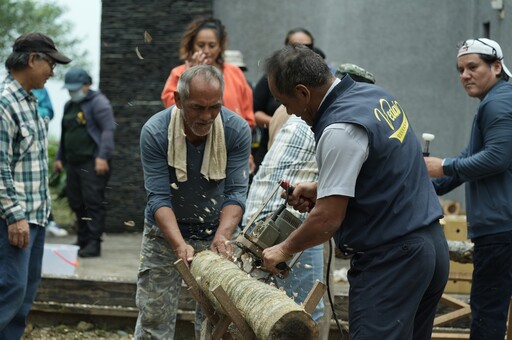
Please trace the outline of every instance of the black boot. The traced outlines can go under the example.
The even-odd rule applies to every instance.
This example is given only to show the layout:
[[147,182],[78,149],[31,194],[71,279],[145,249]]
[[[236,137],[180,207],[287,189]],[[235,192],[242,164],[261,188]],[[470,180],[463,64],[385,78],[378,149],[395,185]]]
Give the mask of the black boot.
[[100,256],[101,250],[101,241],[99,240],[89,240],[85,246],[78,251],[78,256],[84,258],[92,257],[96,257]]
[[74,243],[72,244],[75,245],[79,247],[81,249],[82,249],[87,245],[87,241],[80,240],[80,241],[78,240]]

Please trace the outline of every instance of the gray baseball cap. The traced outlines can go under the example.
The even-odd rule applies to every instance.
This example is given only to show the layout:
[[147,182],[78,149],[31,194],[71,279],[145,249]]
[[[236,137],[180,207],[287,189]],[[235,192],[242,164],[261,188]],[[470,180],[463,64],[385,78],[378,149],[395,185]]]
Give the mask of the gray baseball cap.
[[76,91],[80,89],[84,84],[92,84],[92,79],[88,73],[83,69],[79,67],[71,67],[65,75],[65,81],[64,88],[65,88],[71,91]]

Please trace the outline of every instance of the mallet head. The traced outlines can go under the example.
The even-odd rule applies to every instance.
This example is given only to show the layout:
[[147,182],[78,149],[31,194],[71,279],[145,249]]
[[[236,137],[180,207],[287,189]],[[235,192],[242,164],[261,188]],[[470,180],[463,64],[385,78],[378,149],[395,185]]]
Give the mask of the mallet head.
[[423,156],[427,157],[430,155],[429,150],[429,145],[430,141],[434,140],[435,136],[434,134],[427,133],[423,133],[422,136],[422,138],[425,142],[425,147],[423,152]]

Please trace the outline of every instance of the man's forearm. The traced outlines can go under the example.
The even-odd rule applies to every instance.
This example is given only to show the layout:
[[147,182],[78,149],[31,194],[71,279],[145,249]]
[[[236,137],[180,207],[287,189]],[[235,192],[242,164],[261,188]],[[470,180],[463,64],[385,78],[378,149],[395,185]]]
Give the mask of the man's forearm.
[[171,246],[173,250],[175,250],[186,243],[179,229],[176,219],[175,215],[172,209],[168,207],[162,207],[156,210],[154,215],[156,224],[164,235],[164,237]]
[[315,209],[313,209],[309,216],[302,225],[289,236],[283,243],[284,248],[289,255],[292,255],[323,243],[329,240],[335,233],[337,229],[331,228],[318,228],[319,224],[322,219],[317,218],[312,214]]
[[330,196],[317,201],[315,206],[304,222],[298,229],[291,233],[289,237],[283,242],[283,247],[290,255],[310,248],[328,241],[336,232],[340,227],[345,217],[345,213],[349,198],[345,196]]
[[242,218],[243,214],[242,208],[237,205],[228,205],[223,207],[220,213],[219,220],[219,225],[217,230],[217,234],[221,234],[225,236],[229,240],[238,226]]

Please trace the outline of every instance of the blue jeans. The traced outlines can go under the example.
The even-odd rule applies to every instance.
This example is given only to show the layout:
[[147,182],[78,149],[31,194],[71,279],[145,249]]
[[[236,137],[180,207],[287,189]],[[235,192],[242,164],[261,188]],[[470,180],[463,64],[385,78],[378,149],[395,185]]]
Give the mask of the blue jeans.
[[[288,296],[292,298],[295,302],[299,304],[303,303],[316,282],[316,281],[325,282],[325,278],[323,276],[323,244],[305,250],[301,255],[287,278],[283,280],[276,277],[276,283],[278,287],[284,287],[285,290]],[[313,320],[318,321],[323,315],[324,303],[321,299],[312,314]]]
[[10,245],[8,239],[8,228],[6,220],[0,219],[0,340],[20,339],[24,332],[26,319],[36,295],[37,289],[41,280],[42,256],[43,258],[45,235],[45,228],[34,224],[29,224],[30,228],[30,242],[29,247],[22,249]]
[[508,308],[512,293],[512,232],[498,234],[485,236],[474,239],[474,253],[473,257],[474,265],[470,301],[472,314],[471,335],[471,340],[492,340],[497,339],[502,340],[505,336]]

